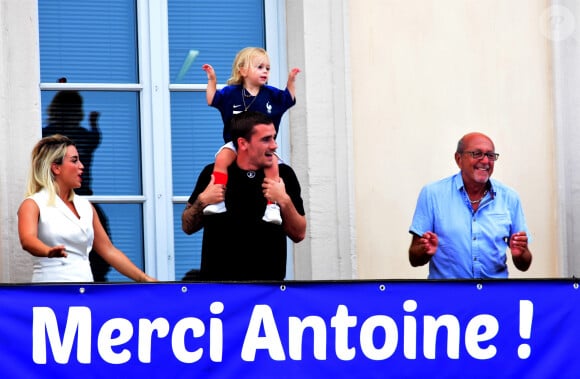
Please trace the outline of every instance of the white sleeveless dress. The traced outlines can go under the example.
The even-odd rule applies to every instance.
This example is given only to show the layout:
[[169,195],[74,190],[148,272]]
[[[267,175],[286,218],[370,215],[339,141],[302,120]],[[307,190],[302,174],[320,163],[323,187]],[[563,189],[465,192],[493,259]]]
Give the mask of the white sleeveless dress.
[[54,205],[48,205],[48,193],[44,189],[29,197],[35,201],[40,210],[40,214],[38,226],[38,238],[49,246],[64,245],[68,256],[64,258],[33,257],[33,271],[32,282],[94,282],[90,267],[89,254],[92,248],[94,238],[93,219],[93,208],[88,200],[77,195],[74,196],[73,202],[80,218],[75,215],[57,195]]

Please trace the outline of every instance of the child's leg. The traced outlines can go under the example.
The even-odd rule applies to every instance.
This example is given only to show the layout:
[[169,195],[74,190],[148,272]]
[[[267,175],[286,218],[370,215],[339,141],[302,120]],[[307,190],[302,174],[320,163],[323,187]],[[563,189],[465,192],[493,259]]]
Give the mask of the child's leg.
[[224,147],[218,152],[216,156],[213,175],[214,175],[214,183],[226,185],[228,177],[228,168],[236,159],[236,152],[230,148]]
[[[279,175],[278,158],[276,154],[273,154],[273,165],[270,167],[264,169],[265,175],[267,178],[272,179],[276,181],[279,181]],[[272,202],[268,201],[268,204],[273,204]]]
[[[273,223],[278,225],[282,224],[282,220],[280,212],[280,209],[278,205],[268,200],[266,209],[264,215],[262,219],[267,222]],[[279,161],[277,155],[274,154],[273,165],[270,167],[265,169],[265,175],[267,178],[279,181],[279,170],[278,163]]]
[[[213,173],[214,179],[214,184],[218,184],[227,185],[228,177],[228,167],[235,161],[237,153],[233,144],[231,142],[221,147],[216,156]],[[204,215],[208,215],[227,212],[225,202],[222,202],[214,204],[210,204],[205,207],[203,211]]]

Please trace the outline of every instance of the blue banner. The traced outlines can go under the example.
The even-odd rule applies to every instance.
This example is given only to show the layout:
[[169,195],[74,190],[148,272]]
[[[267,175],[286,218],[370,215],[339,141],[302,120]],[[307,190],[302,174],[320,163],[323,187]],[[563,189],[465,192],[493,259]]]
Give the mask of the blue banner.
[[290,378],[579,378],[580,362],[576,349],[580,335],[580,290],[573,280],[503,280],[496,281],[396,281],[237,283],[76,284],[60,285],[0,285],[0,377],[7,378]]

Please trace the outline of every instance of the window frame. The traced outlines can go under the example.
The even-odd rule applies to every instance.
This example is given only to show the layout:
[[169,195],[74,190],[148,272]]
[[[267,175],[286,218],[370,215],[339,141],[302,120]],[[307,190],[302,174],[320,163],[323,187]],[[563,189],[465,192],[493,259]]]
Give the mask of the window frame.
[[[142,195],[136,196],[105,196],[95,195],[87,197],[91,202],[110,204],[122,203],[141,204],[143,217],[144,255],[144,264],[147,272],[163,281],[179,280],[175,275],[174,232],[173,227],[173,204],[185,204],[189,196],[173,196],[172,181],[171,130],[171,106],[170,101],[171,91],[190,91],[201,92],[205,91],[205,83],[193,84],[171,84],[169,74],[168,6],[167,1],[136,0],[138,67],[138,84],[92,83],[40,83],[40,91],[74,90],[83,91],[129,91],[138,93],[140,107],[139,111],[140,119]],[[287,66],[286,68],[285,0],[264,0],[266,47],[270,55],[272,71],[269,84],[282,88],[286,86]],[[278,139],[279,151],[287,162],[288,141],[287,134],[288,121],[286,115],[281,123]],[[288,271],[287,278],[293,277],[292,252],[289,248]],[[159,173],[164,173],[161,179]]]

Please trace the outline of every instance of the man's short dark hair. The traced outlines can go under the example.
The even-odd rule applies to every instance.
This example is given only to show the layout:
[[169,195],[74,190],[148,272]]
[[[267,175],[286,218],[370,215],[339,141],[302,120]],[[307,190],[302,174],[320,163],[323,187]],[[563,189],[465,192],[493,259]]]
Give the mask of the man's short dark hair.
[[271,118],[265,114],[254,111],[247,111],[234,115],[232,118],[230,127],[231,129],[231,137],[235,147],[238,148],[237,139],[241,137],[249,141],[254,131],[254,126],[261,124],[267,124],[265,125],[274,124]]

